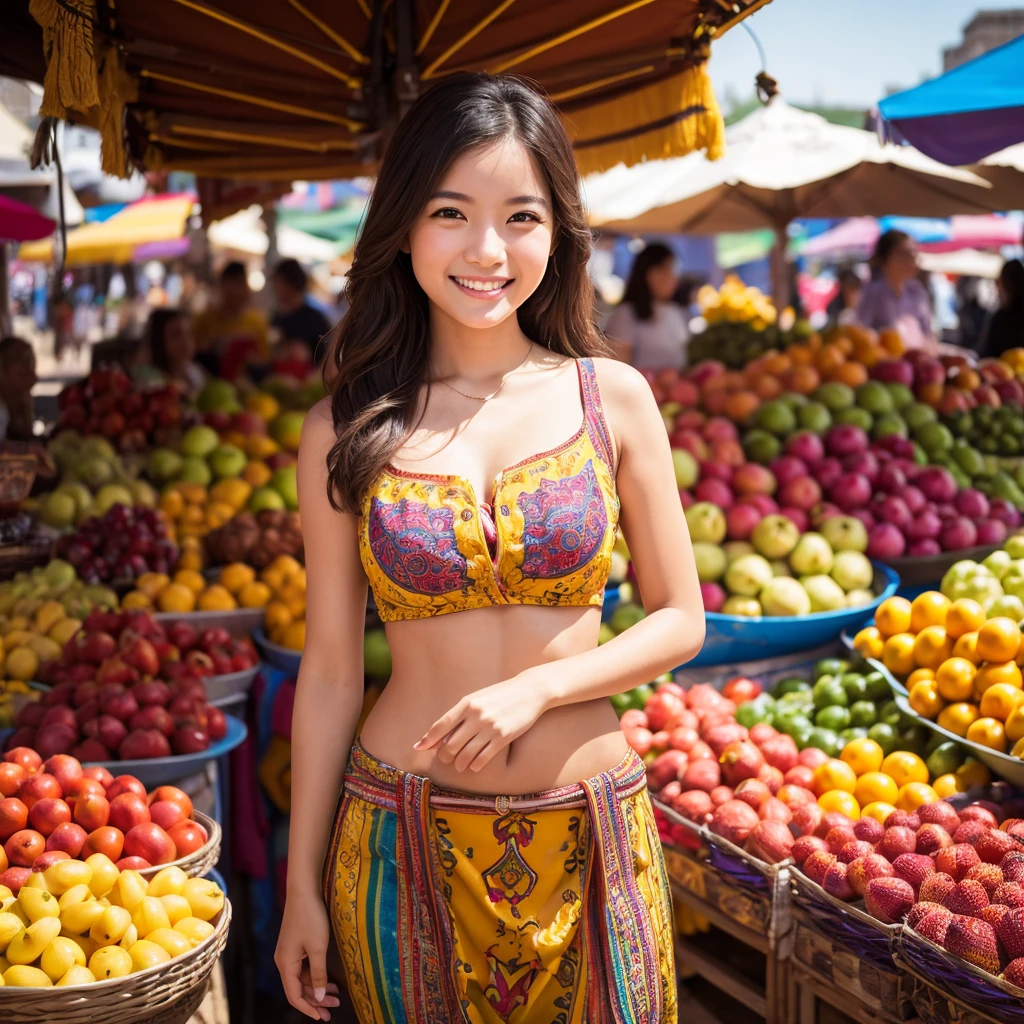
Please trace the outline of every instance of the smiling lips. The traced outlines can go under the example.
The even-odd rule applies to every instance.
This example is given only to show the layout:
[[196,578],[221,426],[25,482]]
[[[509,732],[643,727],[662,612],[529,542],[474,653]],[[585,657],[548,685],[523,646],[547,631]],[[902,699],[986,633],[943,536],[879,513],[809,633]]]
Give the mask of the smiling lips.
[[510,284],[514,279],[504,278],[471,278],[451,276],[450,278],[459,288],[475,297],[486,298],[493,298],[499,296],[504,288]]

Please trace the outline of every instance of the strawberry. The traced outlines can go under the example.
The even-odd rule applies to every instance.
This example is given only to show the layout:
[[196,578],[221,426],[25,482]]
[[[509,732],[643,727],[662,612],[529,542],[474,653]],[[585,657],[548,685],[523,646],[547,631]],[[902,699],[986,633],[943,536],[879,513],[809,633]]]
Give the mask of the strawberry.
[[970,868],[981,862],[977,852],[973,846],[965,843],[959,843],[949,847],[939,849],[935,855],[935,862],[936,870],[948,874],[956,881],[963,879]]
[[915,901],[914,891],[912,886],[901,878],[873,878],[868,884],[864,897],[867,912],[884,923],[891,924],[899,922],[909,911]]
[[986,834],[989,830],[988,826],[983,823],[978,821],[969,820],[962,822],[952,835],[954,843],[968,843],[972,845],[976,843],[981,836]]
[[943,945],[945,941],[949,924],[954,916],[947,910],[943,908],[926,915],[913,929],[924,937],[939,945]]
[[1024,851],[1013,851],[1006,854],[1000,864],[1005,880],[1015,882],[1024,883]]
[[956,884],[952,877],[942,872],[937,873],[927,876],[921,884],[919,895],[920,900],[942,904],[945,898],[952,890]]
[[983,862],[998,865],[1006,854],[1019,849],[1019,844],[1007,833],[996,830],[991,830],[985,834],[981,836],[974,845],[979,857]]
[[922,824],[930,823],[940,825],[950,834],[960,826],[960,819],[952,805],[943,800],[942,800],[920,806],[916,812]]
[[931,858],[923,854],[911,853],[906,853],[898,856],[893,863],[895,876],[909,882],[917,894],[923,881],[930,875],[935,874],[935,866]]
[[879,854],[873,853],[861,859],[858,859],[850,863],[847,870],[847,880],[856,895],[863,896],[867,888],[868,883],[874,878],[890,877],[894,876],[894,870],[889,861]]
[[985,921],[962,915],[954,914],[949,924],[943,945],[950,952],[961,957],[969,963],[993,974],[998,974],[1001,966],[1000,944],[995,929]]
[[822,851],[815,851],[803,862],[802,869],[805,875],[812,881],[821,884],[827,870],[837,859],[834,854]]
[[1020,907],[1024,907],[1024,884],[1013,882],[1005,882],[994,891],[991,902],[1003,904],[1015,908]]
[[964,880],[975,880],[981,882],[988,894],[990,901],[994,892],[1004,881],[1003,871],[995,864],[991,863],[981,863],[971,868],[967,873]]
[[953,889],[943,901],[943,905],[954,914],[973,917],[984,907],[989,905],[990,900],[984,887],[979,881],[966,879],[957,883]]
[[953,840],[949,833],[942,825],[935,823],[924,823],[917,832],[917,841],[916,850],[918,854],[931,854],[939,849],[952,846]]
[[1024,908],[1010,908],[997,926],[997,934],[1009,957],[1013,960],[1024,956]]
[[1012,908],[1006,906],[1002,904],[990,904],[989,906],[982,908],[976,916],[982,920],[986,921],[998,930],[1000,923],[1006,915],[1012,912]]
[[1024,958],[1017,958],[1008,964],[1002,976],[1004,980],[1019,988],[1024,988]]
[[938,911],[951,915],[949,911],[940,904],[929,901],[923,901],[915,904],[907,915],[905,923],[916,930],[919,922],[930,913]]

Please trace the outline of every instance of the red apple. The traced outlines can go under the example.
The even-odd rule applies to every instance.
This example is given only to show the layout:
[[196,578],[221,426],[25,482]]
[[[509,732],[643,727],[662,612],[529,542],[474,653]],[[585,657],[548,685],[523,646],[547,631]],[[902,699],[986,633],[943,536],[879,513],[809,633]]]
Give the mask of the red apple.
[[169,785],[160,785],[148,795],[148,801],[151,806],[158,802],[172,802],[180,806],[186,818],[191,818],[194,809],[191,799],[184,791],[177,787]]
[[70,854],[63,850],[45,850],[36,857],[31,866],[31,872],[36,873],[45,871],[54,864],[64,860],[72,859]]
[[171,756],[171,748],[167,736],[155,729],[140,730],[136,729],[129,733],[122,742],[118,749],[119,757],[125,761]]
[[136,793],[126,792],[115,797],[110,803],[108,823],[125,834],[138,824],[149,822],[151,817],[145,798],[140,796]]
[[0,763],[0,796],[5,797],[15,796],[20,786],[27,776],[27,772],[22,765],[4,761]]
[[164,706],[146,705],[133,715],[128,724],[131,731],[144,730],[155,730],[167,737],[172,736],[174,729],[174,719]]
[[152,821],[161,826],[165,831],[169,831],[173,826],[187,820],[187,816],[179,804],[167,800],[154,802],[150,806],[150,810]]
[[108,800],[112,800],[118,796],[125,792],[133,792],[139,795],[145,799],[147,795],[145,786],[134,776],[127,774],[123,774],[114,778],[109,784],[106,793]]
[[114,778],[111,773],[106,767],[98,766],[86,767],[83,771],[84,777],[97,781],[103,786],[105,791],[113,782]]
[[72,819],[71,809],[63,799],[57,798],[47,798],[36,801],[29,810],[29,826],[47,837],[61,824],[70,823]]
[[81,851],[87,838],[87,831],[79,825],[72,822],[66,822],[57,826],[46,840],[46,851],[64,851],[72,858],[77,858]]
[[32,870],[28,867],[7,867],[9,868],[0,874],[0,885],[6,885],[14,895],[18,895],[20,889],[28,879]]
[[20,830],[26,827],[28,816],[28,809],[21,799],[14,797],[10,797],[0,800],[0,842],[5,842],[11,836]]
[[4,844],[4,849],[9,865],[24,867],[31,867],[34,860],[45,852],[45,838],[37,831],[30,829],[23,829],[16,832],[7,839]]
[[141,857],[153,865],[165,864],[177,859],[176,844],[161,826],[152,821],[134,826],[125,836],[124,847],[124,856]]
[[108,824],[110,813],[110,804],[105,795],[90,793],[81,796],[77,799],[73,815],[74,821],[83,827],[88,834]]
[[209,748],[209,739],[208,734],[196,725],[185,725],[176,729],[172,739],[172,746],[176,754],[186,754],[204,751]]
[[62,794],[60,783],[54,776],[42,773],[28,777],[22,784],[18,794],[19,798],[30,811],[37,801],[49,798],[60,798]]
[[93,738],[87,738],[72,748],[72,755],[84,763],[109,761],[113,758],[110,752],[101,742]]
[[81,764],[74,758],[68,755],[60,754],[49,758],[42,766],[42,771],[55,777],[61,786],[62,794],[71,794],[75,783],[83,779],[83,770]]
[[118,860],[115,864],[119,871],[134,870],[139,871],[147,869],[153,866],[152,864],[143,858],[135,856],[125,857]]
[[115,862],[120,858],[123,845],[123,835],[121,831],[113,826],[107,825],[95,830],[89,834],[79,856],[84,860],[96,852],[105,854],[108,858]]
[[178,824],[171,829],[168,834],[174,844],[178,858],[186,857],[202,848],[209,839],[205,829],[198,823],[190,820]]

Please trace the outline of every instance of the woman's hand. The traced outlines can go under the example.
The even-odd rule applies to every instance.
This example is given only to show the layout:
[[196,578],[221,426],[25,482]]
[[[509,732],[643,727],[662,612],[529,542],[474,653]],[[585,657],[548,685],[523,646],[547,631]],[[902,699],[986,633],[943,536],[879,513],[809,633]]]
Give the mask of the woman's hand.
[[326,1007],[338,1007],[337,986],[328,982],[326,962],[330,931],[326,909],[318,893],[304,899],[290,893],[287,898],[279,938],[274,957],[288,1001],[294,1007],[313,1020],[330,1021],[330,1015]]
[[529,729],[549,707],[548,692],[541,675],[536,672],[524,672],[514,677],[469,694],[433,724],[427,732],[414,746],[417,751],[437,747],[436,757],[444,764],[454,763],[456,769],[481,771],[496,754]]

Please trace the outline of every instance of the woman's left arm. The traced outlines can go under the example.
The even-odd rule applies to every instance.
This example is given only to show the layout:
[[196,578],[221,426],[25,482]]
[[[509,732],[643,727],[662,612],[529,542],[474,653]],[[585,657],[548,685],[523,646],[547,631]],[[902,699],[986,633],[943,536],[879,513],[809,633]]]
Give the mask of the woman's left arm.
[[619,453],[616,481],[621,504],[620,523],[639,583],[646,618],[601,646],[525,673],[534,677],[548,696],[548,708],[612,695],[649,681],[696,656],[705,638],[705,615],[691,542],[678,491],[667,431],[649,384],[637,370],[609,360],[599,360],[600,386],[608,423],[615,436]]
[[634,688],[689,660],[699,652],[705,637],[704,612],[693,552],[679,496],[666,429],[649,384],[636,369],[610,359],[599,360],[601,394],[618,447],[617,487],[621,504],[620,520],[643,595],[646,618],[608,642],[583,653],[527,669],[513,677],[469,694],[433,724],[415,748],[437,748],[437,759],[460,770],[482,768],[501,750],[532,726],[543,713],[555,707],[597,699]]

